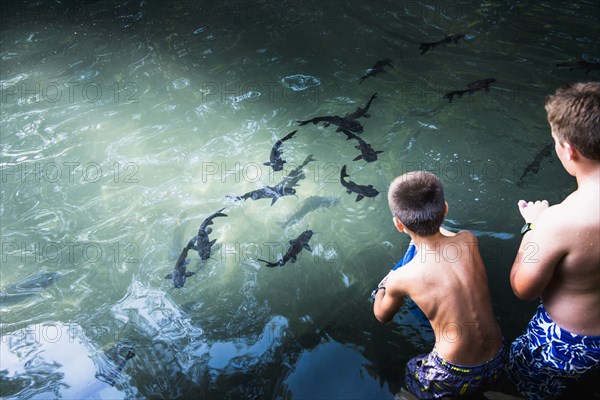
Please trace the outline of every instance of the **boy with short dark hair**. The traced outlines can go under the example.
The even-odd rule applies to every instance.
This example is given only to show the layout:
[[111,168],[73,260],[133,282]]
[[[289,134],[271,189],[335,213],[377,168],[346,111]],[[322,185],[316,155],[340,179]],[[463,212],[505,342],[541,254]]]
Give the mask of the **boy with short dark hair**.
[[533,400],[559,395],[568,387],[585,374],[600,370],[600,82],[572,84],[558,89],[554,95],[547,98],[545,105],[557,155],[566,171],[577,179],[577,189],[559,204],[550,207],[546,200],[534,202],[519,201],[518,205],[525,222],[522,232],[523,238],[510,274],[511,285],[516,296],[525,300],[541,299],[542,303],[523,334],[511,346],[509,360],[509,376],[521,393]]
[[478,250],[477,238],[467,230],[452,234],[441,226],[448,209],[440,179],[428,172],[419,171],[408,173],[396,178],[389,187],[388,200],[393,216],[393,222],[398,231],[407,233],[418,248],[414,258],[404,266],[389,273],[376,290],[374,302],[374,315],[381,322],[389,322],[400,307],[404,297],[409,296],[427,316],[434,330],[436,343],[431,353],[418,356],[407,363],[406,378],[409,391],[421,399],[427,399],[462,395],[481,390],[493,384],[503,369],[505,352],[500,328],[493,314],[485,267]]

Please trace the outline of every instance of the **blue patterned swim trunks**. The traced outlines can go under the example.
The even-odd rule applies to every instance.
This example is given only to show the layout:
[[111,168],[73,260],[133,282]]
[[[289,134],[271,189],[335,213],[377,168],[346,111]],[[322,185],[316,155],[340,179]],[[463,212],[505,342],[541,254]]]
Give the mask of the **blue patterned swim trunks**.
[[408,361],[406,369],[406,383],[409,391],[420,399],[437,399],[449,396],[460,396],[482,390],[494,384],[503,370],[505,364],[506,352],[504,344],[495,357],[485,363],[475,366],[462,366],[448,362],[438,355],[435,349],[430,353],[418,356]]
[[561,328],[553,322],[544,307],[540,305],[525,332],[512,343],[510,350],[508,368],[508,375],[520,392],[531,400],[541,400],[548,396],[559,396],[561,392],[587,372],[600,370],[600,336],[585,336],[572,334]]

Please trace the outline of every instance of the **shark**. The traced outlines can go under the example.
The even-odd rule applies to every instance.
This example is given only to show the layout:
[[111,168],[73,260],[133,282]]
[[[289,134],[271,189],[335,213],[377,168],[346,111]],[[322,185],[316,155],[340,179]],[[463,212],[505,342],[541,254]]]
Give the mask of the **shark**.
[[293,187],[298,185],[299,181],[305,178],[305,175],[302,169],[310,162],[316,161],[311,153],[305,159],[302,164],[295,168],[290,171],[285,177],[282,181],[274,187],[279,188]]
[[333,124],[339,127],[336,131],[347,130],[354,132],[361,133],[364,129],[362,125],[358,121],[348,118],[338,116],[334,115],[335,116],[325,116],[315,117],[309,120],[301,121],[297,121],[301,127],[310,123],[317,124],[323,121],[325,128]]
[[279,171],[283,169],[283,165],[287,162],[281,158],[283,142],[288,140],[292,138],[297,131],[297,129],[276,142],[272,148],[270,155],[270,161],[262,164],[268,166],[269,166],[275,171]]
[[391,60],[389,59],[383,59],[378,61],[370,68],[369,68],[365,74],[359,78],[359,84],[363,84],[361,83],[366,79],[370,77],[374,77],[379,74],[381,73],[385,73],[386,72],[385,67],[388,66],[392,68],[394,68],[394,67]]
[[240,201],[248,199],[257,200],[259,199],[270,198],[272,199],[271,206],[280,198],[284,196],[295,195],[296,191],[294,188],[285,186],[281,184],[274,186],[266,186],[260,189],[255,190],[244,194],[240,196],[225,196],[235,201]]
[[451,91],[445,94],[442,98],[448,99],[451,104],[454,96],[458,96],[460,99],[466,93],[471,94],[477,91],[482,90],[489,91],[489,85],[497,80],[494,78],[485,78],[487,79],[478,80],[470,83],[466,85],[468,89],[464,90]]
[[579,61],[564,62],[555,64],[557,68],[568,68],[569,71],[572,71],[574,69],[580,69],[585,70],[586,74],[594,70],[600,70],[600,63],[596,62],[591,62],[583,60],[577,60]]
[[370,114],[368,114],[372,101],[376,98],[378,93],[376,91],[370,98],[364,107],[357,107],[357,109],[352,113],[347,114],[343,117],[353,120],[357,120],[357,119],[362,117],[366,118],[370,118]]
[[530,175],[537,174],[540,168],[541,164],[543,160],[552,156],[553,145],[552,143],[548,143],[542,147],[542,148],[536,155],[532,161],[527,165],[522,174],[517,182],[517,187],[523,187],[525,182],[525,178]]
[[62,275],[58,273],[38,273],[16,282],[8,286],[5,291],[0,291],[0,305],[7,306],[16,304],[33,296],[41,294],[44,289],[54,284]]
[[342,117],[336,115],[332,116],[322,116],[303,121],[297,121],[301,127],[310,123],[317,124],[323,121],[325,128],[333,124],[338,127],[336,132],[347,131],[355,133],[362,133],[364,129],[362,125],[357,119],[362,117],[367,118],[371,117],[369,116],[368,111],[373,100],[377,97],[377,93],[374,93],[364,107],[358,107],[354,112],[346,114]]
[[290,246],[286,253],[282,257],[281,259],[275,262],[271,262],[261,259],[257,259],[260,261],[265,263],[267,268],[268,267],[272,268],[277,266],[282,267],[290,260],[293,264],[297,259],[298,254],[304,249],[308,251],[312,251],[309,242],[314,232],[311,230],[306,230],[300,234],[297,238],[289,241]]
[[205,219],[200,226],[196,238],[196,245],[191,248],[197,251],[202,261],[210,259],[211,248],[214,244],[217,241],[215,240],[210,241],[208,237],[212,230],[208,225],[213,225],[212,219],[219,217],[227,217],[227,214],[221,212],[225,209],[222,208]]
[[459,40],[465,36],[465,34],[451,34],[453,35],[449,35],[444,38],[440,40],[435,42],[431,42],[421,43],[419,48],[421,51],[421,55],[425,54],[428,51],[434,48],[439,45],[452,43],[456,44]]
[[375,151],[370,144],[366,142],[360,137],[356,135],[351,132],[345,131],[341,131],[347,136],[347,140],[354,139],[359,143],[354,147],[359,150],[362,154],[353,159],[353,161],[357,161],[361,159],[367,162],[373,162],[377,160],[377,155],[384,151]]
[[344,178],[350,177],[347,173],[346,165],[344,165],[341,170],[340,179],[341,184],[346,188],[348,194],[355,193],[357,194],[356,203],[365,197],[375,197],[380,193],[371,185],[361,185],[357,184],[352,181],[345,181]]
[[301,207],[291,216],[288,219],[282,226],[288,226],[294,224],[298,222],[308,214],[320,208],[336,206],[340,201],[340,197],[311,196],[306,199],[303,203]]
[[194,274],[194,272],[190,272],[186,270],[186,266],[188,262],[187,258],[189,250],[195,248],[194,244],[197,238],[198,237],[194,236],[183,249],[178,258],[172,273],[165,276],[165,279],[172,279],[175,288],[180,288],[184,286],[186,279]]

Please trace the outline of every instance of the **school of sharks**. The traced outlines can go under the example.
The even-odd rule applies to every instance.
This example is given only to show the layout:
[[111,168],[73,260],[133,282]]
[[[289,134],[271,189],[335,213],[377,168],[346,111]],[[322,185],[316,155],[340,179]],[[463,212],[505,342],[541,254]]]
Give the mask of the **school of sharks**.
[[[317,116],[310,119],[296,121],[300,127],[312,124],[316,125],[322,123],[324,127],[335,126],[337,132],[344,134],[347,140],[354,140],[360,153],[353,161],[363,160],[367,163],[375,162],[383,151],[376,150],[359,135],[365,130],[359,119],[370,117],[369,110],[377,96],[375,92],[363,106],[343,115],[333,115]],[[209,240],[213,219],[227,216],[222,208],[207,217],[201,224],[196,235],[189,240],[177,259],[172,272],[164,277],[172,280],[174,288],[183,288],[187,278],[196,273],[187,270],[189,250],[193,250],[198,253],[200,260],[205,261],[210,258],[211,250],[217,239]],[[230,195],[226,197],[231,201],[240,202],[247,200],[271,199],[271,207],[280,197],[296,195],[295,188],[305,176],[303,169],[309,162],[317,161],[309,154],[302,164],[290,171],[282,181],[273,186],[267,186],[239,195]],[[288,262],[295,262],[302,250],[312,251],[309,243],[314,233],[311,229],[307,229],[294,239],[289,240],[289,247],[279,260],[272,261],[257,259],[268,267],[282,267]],[[340,186],[349,194],[357,194],[356,203],[366,197],[375,198],[380,192],[370,184],[360,184],[350,180],[347,165],[343,165],[340,174]],[[262,164],[276,171],[282,171],[287,161],[282,158],[284,143],[295,138],[299,130],[294,130],[275,142],[271,149],[269,160]],[[483,78],[466,84],[466,89],[446,92],[442,98],[452,103],[455,97],[462,98],[464,94],[471,95],[482,90],[488,92],[491,84],[496,83],[496,78]],[[297,222],[309,212],[321,207],[328,207],[338,204],[339,198],[312,196],[302,208],[289,221]],[[527,176],[537,173],[543,160],[552,156],[551,145],[547,143],[527,167],[518,181],[517,186],[522,187]],[[366,70],[365,74],[358,78],[359,85],[369,78],[373,78],[394,67],[392,59],[382,59]],[[441,45],[458,44],[465,34],[452,34],[434,42],[421,43],[419,49],[423,55]],[[583,69],[587,72],[598,69],[599,65],[585,61],[574,61],[556,64],[556,68]]]

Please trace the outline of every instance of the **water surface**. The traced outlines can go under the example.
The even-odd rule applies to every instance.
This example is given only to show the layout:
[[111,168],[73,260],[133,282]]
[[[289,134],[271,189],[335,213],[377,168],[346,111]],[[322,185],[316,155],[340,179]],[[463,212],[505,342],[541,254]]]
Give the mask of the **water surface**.
[[[166,398],[391,398],[402,382],[406,360],[432,347],[432,337],[405,313],[384,327],[373,320],[369,292],[402,255],[408,241],[392,226],[385,195],[389,182],[400,173],[427,168],[442,178],[450,208],[447,227],[473,230],[478,236],[488,271],[495,311],[508,341],[522,332],[536,304],[517,301],[508,284],[509,269],[518,245],[521,220],[515,205],[520,198],[560,202],[576,185],[553,154],[542,161],[539,171],[517,185],[526,167],[551,139],[543,108],[544,97],[566,82],[598,79],[597,72],[558,70],[555,63],[580,59],[599,62],[598,4],[591,2],[523,2],[273,1],[177,1],[164,3],[104,0],[82,5],[37,1],[3,5],[0,44],[0,130],[2,262],[1,289],[7,292],[16,281],[59,274],[58,280],[2,305],[1,396],[8,398],[143,397],[157,392]],[[344,115],[365,104],[376,91],[369,118],[363,118],[363,139],[382,152],[376,162],[352,161],[360,152],[334,128],[310,125],[299,128],[296,122],[322,115]],[[217,240],[211,259],[203,263],[191,252],[188,270],[195,272],[179,290],[166,278],[183,247],[206,216],[224,207],[228,217],[215,219],[210,237]],[[234,203],[226,198],[278,183],[310,154],[317,160],[306,166],[295,197]],[[310,252],[303,251],[297,261],[275,269],[266,268],[258,259],[276,260],[286,251],[289,241],[308,228],[314,231]],[[343,164],[356,183],[373,185],[381,195],[358,202],[338,182]],[[477,79],[496,78],[490,89],[448,103],[442,96]],[[278,173],[264,165],[276,140],[298,128],[298,134],[283,145],[286,168]],[[439,40],[451,33],[466,33],[464,40],[420,54],[419,43]],[[390,58],[395,67],[358,85],[358,80],[377,60]],[[294,219],[313,196],[332,199],[333,206],[318,206]],[[112,386],[95,375],[120,368]],[[132,344],[136,356],[123,362]]]

